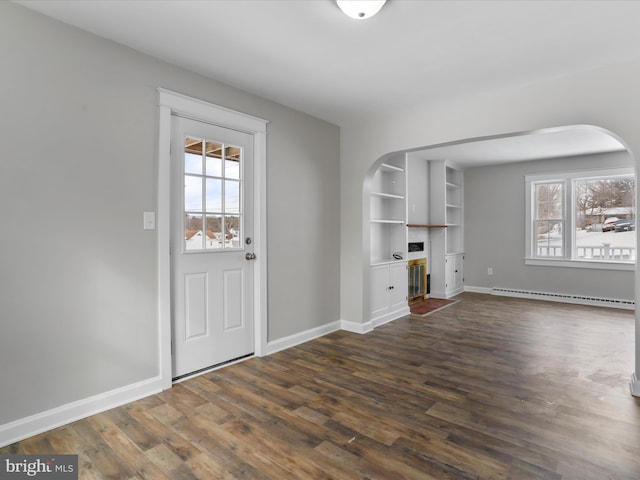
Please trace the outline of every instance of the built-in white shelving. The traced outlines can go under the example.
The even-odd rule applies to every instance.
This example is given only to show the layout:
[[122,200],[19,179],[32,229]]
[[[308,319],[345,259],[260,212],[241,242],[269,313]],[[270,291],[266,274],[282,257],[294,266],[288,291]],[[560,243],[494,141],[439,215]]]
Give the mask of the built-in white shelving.
[[458,169],[444,161],[430,161],[430,194],[431,220],[446,227],[435,231],[432,235],[431,290],[432,296],[447,298],[463,291],[463,266],[464,254],[463,231],[464,216],[463,205],[463,171]]
[[406,158],[404,154],[388,160],[378,167],[371,179],[369,192],[370,258],[370,319],[374,324],[380,324],[407,314],[409,311],[407,297],[408,292],[407,273],[407,255]]
[[407,247],[406,232],[406,187],[405,156],[401,155],[380,165],[373,176],[369,193],[370,203],[370,263],[374,265],[397,261],[393,254],[401,256],[402,260],[406,260],[406,251]]

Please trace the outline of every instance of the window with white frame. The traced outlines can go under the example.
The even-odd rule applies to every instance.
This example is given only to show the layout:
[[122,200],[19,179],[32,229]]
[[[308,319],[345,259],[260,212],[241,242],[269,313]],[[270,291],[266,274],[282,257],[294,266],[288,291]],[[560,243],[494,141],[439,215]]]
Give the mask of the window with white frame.
[[636,217],[635,198],[636,180],[633,168],[619,168],[585,172],[572,172],[529,176],[525,177],[527,197],[527,221],[526,230],[527,242],[526,264],[553,265],[598,268],[630,268],[636,262]]

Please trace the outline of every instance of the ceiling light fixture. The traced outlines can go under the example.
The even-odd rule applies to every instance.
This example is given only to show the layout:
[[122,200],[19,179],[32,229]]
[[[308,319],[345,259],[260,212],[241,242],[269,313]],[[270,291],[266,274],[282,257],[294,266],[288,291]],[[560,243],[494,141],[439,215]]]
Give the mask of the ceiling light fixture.
[[382,8],[386,1],[387,0],[335,0],[340,9],[349,17],[360,20],[369,18],[376,14]]

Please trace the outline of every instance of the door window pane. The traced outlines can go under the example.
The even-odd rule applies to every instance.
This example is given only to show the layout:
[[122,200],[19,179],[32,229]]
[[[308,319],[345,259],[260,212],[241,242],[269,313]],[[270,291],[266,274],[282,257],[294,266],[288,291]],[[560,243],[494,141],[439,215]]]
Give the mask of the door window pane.
[[204,244],[203,229],[203,216],[200,214],[190,214],[185,216],[185,223],[184,227],[185,233],[185,251],[202,250]]
[[241,230],[240,220],[240,216],[229,215],[225,215],[225,222],[226,240],[227,248],[238,248],[242,247],[241,240],[240,230]]
[[240,161],[241,149],[238,147],[228,146],[225,150],[225,178],[234,179],[240,179]]
[[184,163],[185,161],[184,169],[185,173],[202,174],[202,147],[203,143],[201,139],[187,138],[185,140],[185,156]]
[[211,176],[222,177],[222,153],[223,145],[216,142],[206,141],[207,148],[206,165],[206,175]]
[[223,224],[221,215],[207,215],[206,220],[206,233],[205,248],[209,250],[224,248],[223,230],[222,227]]
[[198,212],[203,212],[202,203],[202,176],[185,175],[184,183],[185,207],[185,211]]
[[220,142],[187,136],[185,140],[184,153],[184,201],[185,223],[184,227],[185,251],[210,251],[243,248],[241,226],[242,228],[242,173],[240,163],[243,149]]
[[220,179],[216,179],[206,178],[206,210],[209,212],[223,212],[222,199],[222,182]]
[[225,213],[240,213],[240,185],[238,181],[226,180],[225,183]]

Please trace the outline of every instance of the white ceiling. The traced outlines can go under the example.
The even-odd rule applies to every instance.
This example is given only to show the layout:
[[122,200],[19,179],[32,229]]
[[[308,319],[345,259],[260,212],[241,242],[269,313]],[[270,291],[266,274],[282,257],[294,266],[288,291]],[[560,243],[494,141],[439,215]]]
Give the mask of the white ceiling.
[[595,68],[613,62],[640,57],[639,1],[593,0],[451,1],[389,0],[377,16],[367,20],[353,20],[344,15],[332,0],[15,0],[19,4],[127,46],[339,125],[362,116],[381,115],[391,110],[418,105],[427,105],[453,98],[512,87]]
[[414,152],[413,156],[427,160],[448,160],[463,168],[524,161],[565,157],[620,151],[624,151],[625,147],[616,139],[601,129],[589,126],[571,126],[573,127],[552,128],[515,135],[470,141],[424,149]]

